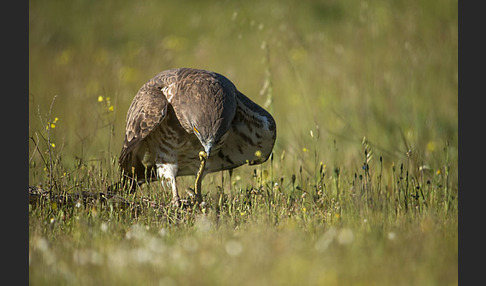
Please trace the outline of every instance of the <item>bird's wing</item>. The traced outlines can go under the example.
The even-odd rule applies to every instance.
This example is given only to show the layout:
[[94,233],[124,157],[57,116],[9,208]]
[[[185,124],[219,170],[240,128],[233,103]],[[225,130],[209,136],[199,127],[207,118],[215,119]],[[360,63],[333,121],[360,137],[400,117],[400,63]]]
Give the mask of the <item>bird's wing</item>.
[[242,93],[236,92],[236,99],[237,105],[235,117],[232,122],[232,125],[225,136],[225,140],[218,153],[209,159],[207,167],[209,172],[231,169],[247,163],[251,165],[263,163],[269,158],[276,140],[276,124],[272,116],[264,109],[252,101]]
[[167,89],[174,80],[174,71],[170,70],[161,73],[156,76],[143,85],[134,98],[127,113],[125,138],[119,160],[121,166],[126,169],[130,166],[125,166],[130,162],[131,154],[134,148],[156,128],[166,118],[167,108],[169,103],[165,93],[167,93]]

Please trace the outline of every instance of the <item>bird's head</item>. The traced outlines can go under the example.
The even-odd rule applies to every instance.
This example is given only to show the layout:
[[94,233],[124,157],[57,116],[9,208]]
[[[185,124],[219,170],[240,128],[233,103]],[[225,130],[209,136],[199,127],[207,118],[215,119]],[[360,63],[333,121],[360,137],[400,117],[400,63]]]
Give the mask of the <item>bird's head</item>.
[[192,132],[196,135],[208,156],[217,150],[224,140],[224,136],[230,128],[236,112],[236,101],[235,97],[236,89],[234,85],[226,78],[218,74],[198,74],[197,80],[193,78],[192,83],[186,92],[191,96],[186,102],[184,106],[184,113],[185,121],[189,124],[184,124],[192,129]]
[[199,128],[193,125],[193,129],[194,133],[197,137],[201,143],[207,155],[207,157],[209,157],[213,148],[214,144],[216,140],[215,136],[216,134],[215,132],[211,132],[208,128]]

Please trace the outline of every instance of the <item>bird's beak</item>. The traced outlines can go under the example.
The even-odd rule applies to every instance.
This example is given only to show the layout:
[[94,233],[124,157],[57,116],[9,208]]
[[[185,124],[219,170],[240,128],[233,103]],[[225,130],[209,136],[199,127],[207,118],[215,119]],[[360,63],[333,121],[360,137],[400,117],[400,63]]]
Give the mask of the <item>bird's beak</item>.
[[205,146],[205,151],[207,155],[208,159],[209,158],[212,147],[212,145],[209,145]]

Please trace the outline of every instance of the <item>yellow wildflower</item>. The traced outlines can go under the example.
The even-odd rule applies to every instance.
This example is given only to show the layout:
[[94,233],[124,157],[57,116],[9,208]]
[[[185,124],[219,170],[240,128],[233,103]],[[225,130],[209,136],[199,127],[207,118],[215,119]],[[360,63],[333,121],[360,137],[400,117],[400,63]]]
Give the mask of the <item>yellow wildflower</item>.
[[103,96],[98,96],[98,102],[102,102],[103,100]]
[[112,104],[108,109],[110,112],[114,111],[114,107]]
[[57,146],[53,143],[51,143],[51,146],[54,148]]
[[426,146],[426,150],[430,152],[434,152],[436,148],[436,143],[433,141],[429,141]]

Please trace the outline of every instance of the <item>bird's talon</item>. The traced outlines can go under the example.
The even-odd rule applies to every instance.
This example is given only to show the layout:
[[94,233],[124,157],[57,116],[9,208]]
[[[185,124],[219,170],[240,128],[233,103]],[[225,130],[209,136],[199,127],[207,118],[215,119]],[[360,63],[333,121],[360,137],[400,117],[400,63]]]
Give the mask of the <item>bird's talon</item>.
[[179,197],[174,197],[176,198],[173,198],[171,203],[178,208],[181,206],[181,201]]

